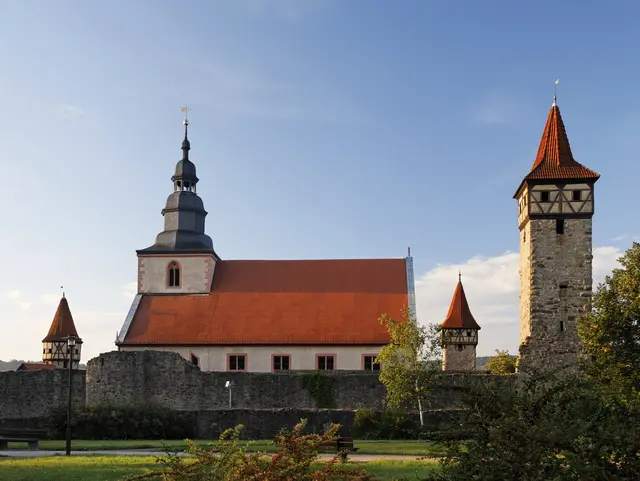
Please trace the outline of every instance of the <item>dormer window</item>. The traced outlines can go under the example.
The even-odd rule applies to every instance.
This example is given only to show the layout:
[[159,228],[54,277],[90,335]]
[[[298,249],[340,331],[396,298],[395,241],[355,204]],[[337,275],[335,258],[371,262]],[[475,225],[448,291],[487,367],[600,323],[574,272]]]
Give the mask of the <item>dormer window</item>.
[[176,261],[172,261],[168,267],[168,287],[180,287],[181,278],[181,274],[180,265]]

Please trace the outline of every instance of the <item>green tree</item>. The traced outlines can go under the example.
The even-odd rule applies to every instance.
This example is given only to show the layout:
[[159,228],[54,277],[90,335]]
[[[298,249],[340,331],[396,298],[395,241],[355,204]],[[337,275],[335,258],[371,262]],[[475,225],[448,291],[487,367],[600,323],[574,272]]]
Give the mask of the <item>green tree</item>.
[[508,349],[507,351],[496,350],[497,355],[490,358],[485,365],[485,369],[490,372],[496,374],[508,374],[515,373],[516,369],[517,357],[509,355]]
[[610,392],[623,396],[629,401],[640,401],[639,393],[640,389],[640,243],[635,242],[619,260],[621,267],[614,270],[599,286],[592,300],[592,311],[578,319],[578,331],[584,343],[585,355],[584,368],[591,377],[609,388]]
[[435,325],[424,326],[419,325],[411,309],[405,307],[402,314],[402,319],[398,320],[391,318],[385,314],[380,318],[380,322],[387,328],[391,340],[390,344],[383,347],[377,357],[377,362],[381,363],[380,381],[385,385],[387,406],[392,409],[399,409],[409,406],[417,407],[420,418],[420,426],[424,426],[423,412],[428,402],[428,394],[430,389],[442,375],[441,362],[442,355],[439,338],[439,326]]
[[454,423],[441,435],[447,446],[442,471],[426,479],[433,481],[547,480],[552,481],[635,481],[640,470],[640,459],[634,435],[640,418],[637,407],[610,398],[605,390],[579,373],[570,378],[557,378],[551,373],[525,378],[505,377],[477,383],[470,377],[459,387],[464,409],[459,423]]

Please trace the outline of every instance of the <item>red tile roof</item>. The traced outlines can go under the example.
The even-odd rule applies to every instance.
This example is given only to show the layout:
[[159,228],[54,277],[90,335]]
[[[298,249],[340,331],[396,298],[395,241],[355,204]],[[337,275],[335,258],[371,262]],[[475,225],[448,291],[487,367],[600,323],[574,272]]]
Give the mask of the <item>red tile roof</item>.
[[21,371],[26,370],[26,371],[47,370],[51,370],[59,368],[55,364],[35,363],[23,363],[15,370]]
[[470,310],[466,297],[462,283],[459,281],[454,293],[446,319],[442,322],[441,327],[447,329],[481,329],[475,320]]
[[42,342],[51,342],[60,341],[69,336],[79,337],[69,308],[67,299],[63,296],[60,301],[47,335]]
[[339,344],[380,345],[389,343],[388,333],[378,320],[382,313],[400,319],[402,308],[408,304],[406,264],[404,259],[377,259],[373,260],[333,260],[263,261],[223,260],[216,264],[212,292],[207,295],[143,295],[130,327],[122,344],[186,345],[205,344],[215,345],[274,344]]
[[[560,180],[564,179],[589,180],[596,181],[600,176],[599,174],[581,164],[574,159],[564,124],[558,106],[554,104],[550,110],[536,157],[529,174],[524,178],[523,183],[528,180]],[[518,190],[522,187],[522,183]]]

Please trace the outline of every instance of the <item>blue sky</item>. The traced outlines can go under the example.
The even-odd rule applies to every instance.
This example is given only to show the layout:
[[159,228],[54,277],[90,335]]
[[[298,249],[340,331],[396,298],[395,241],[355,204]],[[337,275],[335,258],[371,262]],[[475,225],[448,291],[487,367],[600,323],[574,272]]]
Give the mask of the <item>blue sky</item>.
[[191,152],[201,180],[198,187],[209,214],[206,228],[222,258],[326,258],[401,257],[411,245],[418,282],[418,308],[422,321],[442,321],[461,267],[472,310],[483,327],[479,352],[487,355],[497,348],[517,349],[517,261],[518,237],[514,191],[532,163],[552,99],[554,79],[559,78],[558,99],[576,159],[603,175],[597,185],[594,233],[597,277],[605,274],[639,231],[637,215],[623,206],[637,204],[635,188],[640,171],[640,99],[638,92],[640,30],[636,28],[640,7],[636,2],[385,1],[283,0],[88,2],[0,2],[0,94],[3,106],[0,122],[4,232],[2,243],[6,276],[0,277],[0,325],[8,335],[0,339],[0,358],[39,358],[41,345],[64,284],[80,335],[85,339],[85,360],[111,348],[131,300],[131,284],[137,278],[135,250],[149,246],[163,226],[160,212],[171,189],[171,171],[179,158],[182,133],[180,105],[189,103]]

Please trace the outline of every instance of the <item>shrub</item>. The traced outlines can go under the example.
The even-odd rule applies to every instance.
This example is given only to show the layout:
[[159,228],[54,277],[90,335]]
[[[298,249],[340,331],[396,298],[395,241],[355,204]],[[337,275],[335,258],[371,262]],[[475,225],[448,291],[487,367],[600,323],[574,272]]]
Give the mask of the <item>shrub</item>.
[[333,425],[322,435],[302,435],[306,423],[304,419],[290,431],[283,431],[274,439],[278,449],[276,454],[267,456],[262,453],[248,453],[238,443],[242,426],[225,431],[217,442],[206,448],[200,448],[187,439],[188,448],[187,452],[195,455],[195,462],[168,452],[166,457],[157,460],[164,465],[162,469],[128,478],[131,480],[150,479],[162,479],[166,481],[287,481],[365,481],[374,479],[373,475],[369,474],[364,470],[347,469],[339,463],[342,455],[338,454],[320,469],[314,469],[312,464],[317,458],[319,446],[323,443],[335,439],[340,428],[340,425]]
[[423,430],[419,426],[411,417],[409,414],[399,411],[388,409],[384,411],[376,411],[372,409],[358,409],[356,412],[352,429],[353,436],[363,439],[419,439]]
[[[192,413],[171,410],[154,406],[141,406],[131,407],[96,405],[82,407],[75,410],[72,419],[73,436],[82,439],[100,439],[104,440],[115,439],[182,439],[196,437],[196,421]],[[66,409],[55,409],[49,412],[46,426],[50,436],[56,438],[64,438],[66,427]]]

